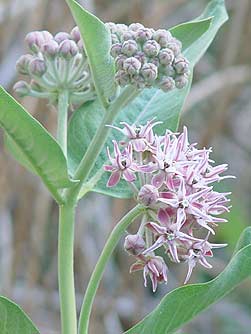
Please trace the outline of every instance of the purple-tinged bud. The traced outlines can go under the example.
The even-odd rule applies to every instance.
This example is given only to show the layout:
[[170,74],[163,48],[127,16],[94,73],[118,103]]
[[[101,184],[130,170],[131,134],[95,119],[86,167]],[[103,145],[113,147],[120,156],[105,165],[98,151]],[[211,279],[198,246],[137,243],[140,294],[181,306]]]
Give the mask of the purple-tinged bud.
[[150,40],[146,42],[143,46],[143,50],[148,57],[153,57],[157,56],[160,50],[160,45],[154,40]]
[[132,40],[128,40],[124,42],[122,46],[122,50],[121,50],[123,54],[129,57],[133,56],[134,55],[135,55],[138,50],[138,47],[136,41]]
[[16,65],[16,69],[20,74],[24,74],[25,75],[29,74],[28,68],[31,60],[34,59],[32,55],[28,54],[24,55],[23,55],[17,60]]
[[115,78],[115,80],[119,86],[123,87],[129,84],[130,82],[130,78],[129,74],[125,71],[124,70],[120,70],[116,73]]
[[140,235],[136,234],[134,235],[128,235],[125,239],[124,245],[124,249],[131,255],[137,256],[143,252],[145,248],[145,242],[143,238]]
[[141,67],[141,64],[139,60],[133,57],[130,57],[125,60],[123,64],[123,69],[130,75],[134,75],[138,73]]
[[76,44],[73,40],[65,40],[61,42],[59,46],[58,54],[62,57],[66,59],[70,59],[75,56],[76,56],[79,50],[77,45]]
[[116,24],[117,32],[117,33],[121,34],[128,30],[128,26],[124,24]]
[[182,47],[182,43],[178,40],[174,38],[172,38],[168,43],[166,46],[167,48],[172,50],[175,56],[178,56],[180,54]]
[[131,78],[131,83],[138,89],[142,89],[146,87],[146,83],[144,77],[140,74],[135,74],[137,75],[133,75]]
[[114,34],[117,33],[117,25],[116,24],[112,22],[105,23],[105,26],[108,27],[108,28],[111,32],[112,33]]
[[147,62],[147,58],[144,52],[142,51],[140,51],[138,52],[133,56],[141,62],[141,64],[143,64]]
[[135,31],[135,32],[139,30],[140,29],[144,29],[144,26],[142,24],[138,23],[133,23],[131,24],[130,24],[128,28],[129,28],[129,30]]
[[27,82],[23,81],[18,81],[13,87],[13,89],[19,97],[23,97],[28,95],[30,91],[30,87]]
[[147,63],[143,65],[141,71],[142,76],[149,82],[152,82],[157,78],[158,74],[158,70],[157,66],[152,63]]
[[135,33],[135,40],[140,43],[143,43],[152,38],[152,34],[153,35],[151,30],[146,28],[144,28],[137,30]]
[[160,63],[158,57],[155,57],[151,59],[151,63],[153,64],[157,67],[161,66],[160,65]]
[[189,70],[189,64],[186,58],[182,57],[179,57],[175,59],[175,62],[174,67],[177,73],[179,74],[183,74],[188,72]]
[[119,43],[120,43],[120,39],[118,38],[117,34],[113,33],[111,35],[112,44]]
[[51,40],[47,42],[48,43],[43,44],[42,51],[43,49],[43,52],[48,58],[53,59],[54,59],[57,54],[58,50],[58,44],[55,40]]
[[116,43],[112,45],[110,53],[112,57],[116,58],[120,53],[121,55],[122,44],[120,43]]
[[172,65],[166,65],[168,66],[161,65],[158,69],[160,73],[166,76],[173,77],[176,75],[176,72]]
[[72,38],[77,44],[78,42],[81,38],[81,36],[78,26],[75,26],[71,31],[71,32],[70,34]]
[[159,59],[161,64],[164,65],[168,65],[172,63],[174,59],[174,54],[172,50],[167,48],[163,49],[159,52]]
[[147,207],[150,207],[154,205],[157,201],[159,197],[159,193],[157,188],[151,185],[147,184],[147,185],[142,186],[138,194],[138,201],[142,204]]
[[124,63],[124,62],[127,58],[123,55],[119,55],[117,58],[116,56],[115,63],[117,69],[121,69],[122,71]]
[[123,41],[132,40],[134,39],[135,33],[132,31],[125,31],[121,36],[121,40]]
[[54,37],[54,40],[59,44],[64,41],[66,40],[70,40],[71,39],[71,35],[65,32],[61,32],[57,33]]
[[25,38],[25,41],[28,45],[30,49],[34,52],[38,52],[42,45],[53,38],[53,36],[47,31],[35,31],[28,33]]
[[175,80],[175,84],[176,88],[180,89],[184,88],[187,84],[188,83],[188,79],[186,75],[180,75],[176,77]]
[[153,39],[162,47],[166,47],[169,41],[172,37],[171,33],[169,31],[162,29],[160,29],[153,33]]
[[175,82],[173,78],[171,77],[164,77],[159,84],[159,87],[165,92],[167,92],[175,88]]
[[37,58],[36,58],[32,60],[29,65],[29,73],[32,75],[36,76],[41,77],[43,76],[47,69],[46,62],[45,64],[44,60]]

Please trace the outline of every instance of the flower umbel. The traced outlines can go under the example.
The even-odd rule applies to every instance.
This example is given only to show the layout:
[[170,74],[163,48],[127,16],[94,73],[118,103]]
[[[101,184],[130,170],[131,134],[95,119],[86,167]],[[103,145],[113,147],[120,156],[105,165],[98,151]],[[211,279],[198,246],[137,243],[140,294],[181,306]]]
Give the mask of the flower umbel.
[[199,264],[206,268],[211,268],[211,264],[207,261],[207,257],[212,257],[214,248],[226,247],[226,244],[215,244],[208,241],[211,234],[215,234],[217,225],[228,221],[218,216],[230,210],[228,206],[229,200],[227,196],[231,193],[221,193],[213,190],[213,183],[228,178],[234,177],[220,175],[228,169],[226,164],[214,166],[209,156],[212,149],[198,149],[195,144],[189,144],[186,126],[180,134],[167,130],[164,136],[154,135],[154,127],[161,123],[152,120],[143,125],[132,125],[122,122],[123,128],[112,126],[112,128],[123,134],[124,138],[120,143],[113,141],[114,149],[114,157],[112,157],[108,148],[108,155],[111,165],[105,165],[104,169],[112,173],[106,186],[111,187],[116,185],[121,177],[128,182],[135,194],[135,200],[147,207],[137,234],[126,236],[125,247],[129,254],[135,256],[136,260],[129,271],[143,270],[145,285],[146,287],[148,275],[152,282],[153,291],[156,291],[158,282],[167,282],[167,267],[163,258],[154,254],[157,249],[162,248],[173,263],[187,262],[188,271],[184,283],[187,283],[195,266]]
[[156,31],[153,29],[145,28],[142,24],[134,23],[128,26],[123,24],[106,23],[107,27],[110,29],[112,40],[111,54],[115,61],[117,71],[115,78],[118,85],[122,87],[130,84],[134,86],[138,89],[156,87],[161,89],[166,92],[176,88],[180,89],[186,86],[188,81],[189,69],[189,61],[181,54],[182,46],[180,41],[173,37],[168,30],[160,29]]
[[47,31],[35,31],[28,33],[25,39],[27,45],[30,53],[21,56],[18,60],[16,64],[17,71],[21,74],[29,77],[30,82],[18,81],[14,86],[14,90],[21,96],[29,95],[36,97],[47,98],[53,103],[57,101],[58,93],[66,89],[69,93],[69,101],[73,107],[95,98],[95,92],[91,77],[86,55],[80,35],[79,29],[75,26],[70,34],[63,32],[59,32],[54,36]]

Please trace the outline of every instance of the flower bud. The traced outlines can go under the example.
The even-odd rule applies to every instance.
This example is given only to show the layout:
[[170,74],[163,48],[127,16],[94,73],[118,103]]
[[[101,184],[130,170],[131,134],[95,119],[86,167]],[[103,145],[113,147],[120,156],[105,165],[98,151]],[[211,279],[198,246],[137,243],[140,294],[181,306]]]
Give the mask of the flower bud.
[[135,33],[132,31],[126,31],[121,35],[121,39],[122,41],[133,40],[134,38]]
[[146,28],[144,28],[137,30],[135,33],[135,40],[140,43],[143,43],[152,38],[152,34],[151,30]]
[[45,64],[44,60],[37,58],[36,58],[32,60],[29,65],[29,73],[35,76],[41,77],[46,72],[47,68],[46,64]]
[[158,74],[158,70],[157,66],[152,63],[147,63],[142,66],[141,73],[142,75],[147,81],[152,82],[157,78]]
[[129,75],[133,75],[138,73],[141,67],[141,64],[139,60],[133,57],[130,57],[125,60],[123,64],[123,68]]
[[124,62],[127,58],[123,55],[119,55],[117,58],[116,56],[115,63],[117,69],[121,69],[122,71],[124,63]]
[[112,33],[111,36],[112,44],[119,43],[120,43],[120,39],[118,38],[117,34]]
[[164,77],[159,84],[159,87],[165,92],[167,92],[175,88],[175,82],[173,78],[171,77]]
[[175,84],[176,88],[181,89],[187,85],[188,81],[188,79],[186,75],[180,75],[176,77],[175,80]]
[[132,40],[128,40],[124,42],[122,46],[122,50],[121,50],[123,54],[129,57],[133,56],[138,50],[138,47],[136,41]]
[[143,238],[140,235],[136,234],[134,235],[128,235],[125,239],[124,245],[124,249],[131,255],[137,256],[143,252],[145,248],[145,242]]
[[44,53],[48,58],[53,59],[54,59],[58,51],[58,44],[55,40],[51,40],[46,43],[44,44],[43,45],[42,49]]
[[162,47],[167,47],[167,45],[169,41],[172,37],[171,33],[168,31],[164,29],[158,29],[153,35],[153,39]]
[[115,23],[111,22],[107,22],[106,24],[105,22],[105,26],[109,29],[112,34],[118,33],[117,32],[117,27]]
[[17,96],[23,97],[28,95],[30,91],[30,88],[27,82],[23,81],[19,81],[14,85],[13,90],[19,95]]
[[178,57],[180,58],[176,58],[175,61],[174,67],[177,73],[179,74],[183,74],[188,72],[189,70],[189,64],[187,60],[183,57]]
[[160,45],[154,40],[150,40],[146,42],[143,47],[143,50],[148,57],[152,57],[157,56],[160,50]]
[[81,36],[78,26],[75,26],[72,30],[70,34],[73,40],[77,43],[78,43],[78,42],[81,38]]
[[35,31],[28,33],[25,38],[25,41],[28,45],[30,49],[34,52],[38,52],[42,45],[53,38],[53,36],[47,31]]
[[138,52],[133,56],[141,62],[141,64],[143,64],[147,62],[147,58],[144,52],[140,51]]
[[172,50],[167,48],[164,49],[163,49],[159,52],[159,56],[160,64],[164,65],[168,65],[172,63],[174,59],[174,55]]
[[142,24],[138,23],[133,23],[129,25],[129,30],[135,31],[135,32],[140,29],[144,29],[144,26]]
[[138,201],[142,204],[147,207],[154,205],[157,201],[159,197],[159,193],[157,188],[151,185],[147,184],[143,186],[142,186],[138,194]]
[[79,50],[76,44],[73,40],[67,40],[69,39],[62,41],[59,46],[59,50],[58,51],[59,55],[66,59],[69,59],[77,55],[77,54]]
[[27,55],[23,55],[17,60],[16,64],[16,68],[19,73],[22,74],[26,75],[29,74],[28,69],[30,62],[33,58],[33,56],[29,54],[25,54]]
[[138,89],[142,89],[146,87],[146,82],[144,78],[141,74],[136,74],[131,77],[131,83]]
[[166,46],[167,48],[172,50],[175,56],[178,56],[180,54],[182,47],[182,43],[178,40],[174,38],[172,38],[168,43]]
[[116,58],[120,53],[121,55],[121,51],[122,47],[121,43],[116,43],[112,45],[110,53],[112,57]]
[[115,80],[119,86],[123,87],[130,83],[130,78],[129,74],[125,71],[123,70],[119,70],[116,74],[115,76]]
[[65,32],[60,32],[58,33],[54,36],[54,40],[59,44],[64,41],[67,40],[71,39],[71,35]]
[[158,68],[160,73],[166,76],[173,77],[176,75],[175,69],[174,69],[172,65],[169,65],[165,66],[163,65]]

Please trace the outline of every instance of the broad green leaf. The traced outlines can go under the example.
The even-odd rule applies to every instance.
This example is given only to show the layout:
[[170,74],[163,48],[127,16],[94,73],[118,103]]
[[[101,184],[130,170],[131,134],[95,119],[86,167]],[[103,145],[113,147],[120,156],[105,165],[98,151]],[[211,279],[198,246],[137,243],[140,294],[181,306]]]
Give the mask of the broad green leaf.
[[29,318],[20,307],[8,299],[4,297],[0,296],[0,333],[3,334],[39,334],[38,330]]
[[7,139],[8,147],[20,163],[24,164],[29,169],[39,175],[51,192],[55,194],[57,189],[64,188],[71,186],[73,183],[68,176],[66,159],[59,145],[41,124],[35,119],[13,98],[0,86],[0,125],[5,131]]
[[114,70],[114,61],[110,55],[111,41],[110,33],[108,29],[102,21],[79,5],[75,0],[66,0],[70,8],[75,21],[79,28],[85,45],[85,48],[97,93],[102,105],[107,107],[109,98],[115,93]]
[[206,283],[189,285],[178,288],[167,294],[162,300],[155,310],[134,327],[125,332],[125,334],[150,334],[154,333],[169,334],[173,333],[182,326],[208,307],[222,298],[244,280],[251,276],[251,237],[250,230],[247,229],[243,234],[239,245],[240,249],[233,257],[223,272],[214,279]]
[[[139,123],[143,124],[147,121],[155,117],[163,122],[163,124],[155,128],[156,134],[162,134],[166,128],[176,130],[178,125],[181,112],[186,98],[190,89],[192,78],[192,73],[189,82],[187,86],[180,90],[175,89],[167,94],[157,89],[145,89],[132,103],[122,110],[114,124],[118,126],[120,121],[124,121],[130,123]],[[191,65],[191,73],[195,64],[205,52],[214,38],[216,33],[222,24],[226,21],[227,17],[223,1],[211,1],[203,14],[196,20],[175,27],[171,29],[172,33],[179,38],[185,47],[183,50],[184,55],[189,58]],[[75,125],[70,124],[69,133],[69,154],[75,155],[70,159],[75,161],[75,168],[81,160],[86,149],[89,145],[92,135],[88,139],[87,131],[94,134],[99,124],[102,111],[97,107],[93,108],[90,104],[81,107],[71,120]],[[94,191],[121,198],[127,198],[132,197],[132,193],[126,183],[122,181],[115,187],[111,188],[106,188],[106,183],[109,176],[107,172],[102,172],[102,166],[106,160],[106,155],[104,150],[100,155],[94,169],[91,174],[91,178],[88,183],[84,185],[80,195],[84,195],[89,190],[97,183],[93,190]],[[82,142],[82,150],[72,154],[72,152],[77,145],[76,137],[78,132],[79,137],[78,141]],[[105,146],[110,146],[111,138],[122,139],[116,131],[112,131],[111,135]],[[84,123],[81,114],[88,115],[88,127]]]

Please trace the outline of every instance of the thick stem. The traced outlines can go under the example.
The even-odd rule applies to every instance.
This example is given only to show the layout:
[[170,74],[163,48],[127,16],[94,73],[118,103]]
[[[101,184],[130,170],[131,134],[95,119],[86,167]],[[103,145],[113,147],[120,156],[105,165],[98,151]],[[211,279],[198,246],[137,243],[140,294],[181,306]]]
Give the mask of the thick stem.
[[67,90],[65,90],[60,93],[58,97],[58,119],[57,138],[59,143],[66,158],[67,158],[67,130],[68,112],[69,94]]
[[82,159],[74,176],[74,180],[81,180],[76,186],[71,188],[66,191],[65,195],[67,199],[73,199],[77,200],[77,197],[85,180],[86,180],[90,172],[94,165],[96,160],[102,149],[110,132],[110,128],[106,126],[112,124],[118,113],[124,106],[140,93],[133,87],[128,86],[123,92],[110,106],[105,112],[103,119],[84,156]]
[[117,244],[124,233],[126,229],[135,218],[141,214],[145,207],[138,205],[125,215],[115,227],[109,237],[101,254],[93,272],[90,279],[85,295],[81,310],[79,322],[78,334],[88,334],[89,320],[94,299],[100,282],[106,266]]
[[61,320],[61,334],[77,334],[77,326],[76,303],[75,298],[74,275],[74,227],[75,209],[74,205],[70,204],[63,205],[65,206],[60,206],[59,219],[59,228],[58,251],[58,271],[59,293],[60,298]]

